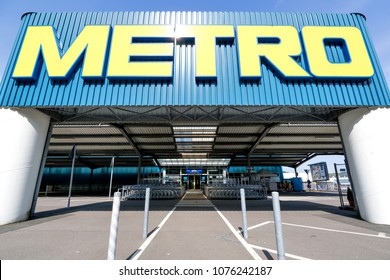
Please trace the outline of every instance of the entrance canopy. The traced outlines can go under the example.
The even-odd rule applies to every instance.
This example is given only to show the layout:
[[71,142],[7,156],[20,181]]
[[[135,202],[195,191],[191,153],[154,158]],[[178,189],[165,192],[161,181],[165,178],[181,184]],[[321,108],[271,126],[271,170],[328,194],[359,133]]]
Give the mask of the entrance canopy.
[[[343,154],[337,123],[333,121],[290,122],[282,121],[263,121],[259,116],[262,110],[252,110],[248,112],[236,112],[235,116],[226,114],[218,121],[211,117],[224,110],[220,108],[213,109],[214,113],[206,115],[204,110],[212,110],[208,108],[192,108],[178,115],[171,121],[158,121],[147,113],[143,115],[136,114],[136,118],[146,120],[133,122],[115,121],[102,123],[90,122],[69,123],[65,122],[54,124],[47,161],[47,166],[54,166],[69,165],[69,154],[73,145],[77,143],[78,164],[92,167],[109,166],[112,156],[116,156],[116,164],[126,166],[137,166],[139,156],[142,156],[142,165],[165,167],[170,166],[236,166],[281,165],[295,167],[316,155]],[[194,120],[189,120],[195,117],[194,110],[199,112]],[[306,115],[307,120],[316,117]],[[84,115],[74,119],[83,119]],[[235,111],[229,108],[224,111]],[[112,118],[118,117],[113,113]]]

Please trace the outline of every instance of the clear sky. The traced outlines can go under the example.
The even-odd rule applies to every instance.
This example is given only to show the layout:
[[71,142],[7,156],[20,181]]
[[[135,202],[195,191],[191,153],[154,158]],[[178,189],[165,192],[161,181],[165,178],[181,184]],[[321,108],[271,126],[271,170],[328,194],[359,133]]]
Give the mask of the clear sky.
[[[63,0],[59,1],[53,0],[0,0],[0,77],[2,77],[9,56],[20,24],[20,18],[26,12],[54,12],[77,11],[237,11],[282,12],[324,12],[347,13],[358,12],[364,14],[367,19],[367,25],[387,80],[390,81],[390,37],[389,33],[390,21],[390,0],[384,0],[191,0],[127,0]],[[333,170],[333,162],[340,163],[344,161],[342,157],[321,158],[308,162],[311,163],[326,160],[330,170]],[[308,166],[304,164],[298,171],[302,171]]]

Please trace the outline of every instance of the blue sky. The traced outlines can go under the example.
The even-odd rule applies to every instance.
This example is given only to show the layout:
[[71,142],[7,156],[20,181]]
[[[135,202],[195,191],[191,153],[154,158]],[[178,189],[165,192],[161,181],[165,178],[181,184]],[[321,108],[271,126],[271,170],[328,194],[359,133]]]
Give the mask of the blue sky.
[[[20,18],[26,12],[53,12],[76,11],[256,11],[279,12],[329,12],[344,13],[359,12],[364,14],[367,19],[367,25],[388,83],[390,79],[390,37],[388,29],[390,25],[390,0],[384,0],[264,0],[197,0],[116,0],[64,0],[60,1],[36,0],[0,0],[0,78],[2,76],[21,22]],[[344,163],[343,157],[319,157],[307,164],[327,160],[329,169],[333,171],[333,162]],[[307,168],[306,164],[298,170]]]

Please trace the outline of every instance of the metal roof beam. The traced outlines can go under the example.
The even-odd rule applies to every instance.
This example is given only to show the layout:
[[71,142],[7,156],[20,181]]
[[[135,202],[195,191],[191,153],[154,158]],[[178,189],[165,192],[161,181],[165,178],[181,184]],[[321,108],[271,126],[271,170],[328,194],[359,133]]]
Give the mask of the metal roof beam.
[[132,139],[130,135],[127,133],[124,127],[124,126],[116,124],[112,124],[110,125],[118,129],[125,138],[131,145],[136,153],[139,157],[142,157],[142,153],[141,152],[135,143]]
[[252,145],[247,154],[249,157],[256,149],[256,148],[258,145],[264,138],[272,128],[280,124],[278,123],[273,123],[268,125],[267,125],[262,132],[258,137],[258,138],[254,144]]

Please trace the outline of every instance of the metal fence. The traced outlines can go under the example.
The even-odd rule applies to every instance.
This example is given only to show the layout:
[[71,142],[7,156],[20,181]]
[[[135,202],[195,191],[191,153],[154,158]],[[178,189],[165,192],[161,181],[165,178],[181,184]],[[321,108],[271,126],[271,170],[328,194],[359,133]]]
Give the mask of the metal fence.
[[150,199],[176,199],[180,198],[184,195],[185,189],[177,184],[161,184],[155,183],[157,184],[150,184],[128,185],[124,186],[120,189],[122,200],[137,200],[137,199],[141,200],[145,199],[146,189],[150,187]]
[[222,184],[218,185],[206,185],[204,188],[204,192],[208,199],[240,199],[240,190],[242,187],[245,191],[245,195],[246,199],[256,199],[263,200],[267,199],[267,191],[264,187],[257,185],[225,185]]

